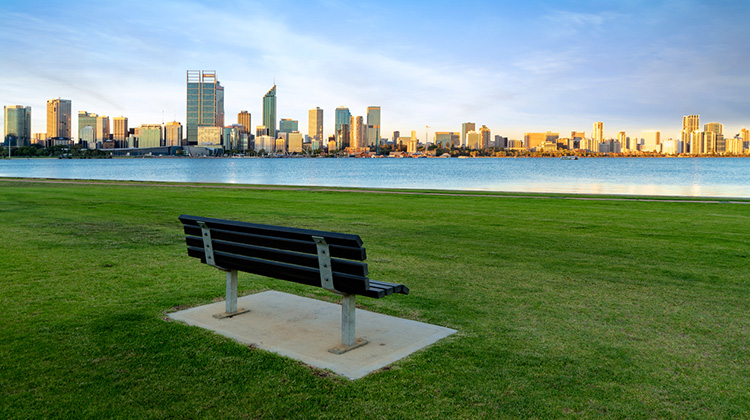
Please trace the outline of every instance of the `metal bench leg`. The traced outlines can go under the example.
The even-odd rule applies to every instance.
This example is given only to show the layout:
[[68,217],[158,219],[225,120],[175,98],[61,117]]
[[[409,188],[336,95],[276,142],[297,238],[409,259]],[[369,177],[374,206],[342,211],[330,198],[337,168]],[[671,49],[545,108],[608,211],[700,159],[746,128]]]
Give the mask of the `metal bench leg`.
[[231,270],[226,272],[226,313],[231,314],[237,312],[237,301],[238,279],[238,274],[237,270]]
[[238,270],[226,270],[226,293],[225,304],[226,312],[214,315],[215,318],[221,319],[231,317],[250,311],[247,309],[237,307],[238,285]]
[[329,352],[336,354],[342,354],[367,344],[367,341],[363,339],[356,339],[355,333],[356,317],[356,310],[355,299],[356,295],[352,294],[344,294],[342,297],[342,335],[341,346],[329,350]]

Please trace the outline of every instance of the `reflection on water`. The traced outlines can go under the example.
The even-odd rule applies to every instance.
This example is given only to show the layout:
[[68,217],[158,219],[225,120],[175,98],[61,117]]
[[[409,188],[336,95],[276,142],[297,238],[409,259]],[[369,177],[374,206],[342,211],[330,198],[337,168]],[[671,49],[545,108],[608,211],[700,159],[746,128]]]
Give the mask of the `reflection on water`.
[[734,197],[750,198],[750,158],[703,158],[581,159],[573,162],[556,159],[294,159],[170,158],[98,160],[24,159],[0,160],[0,177],[13,177],[190,182],[385,188],[471,190],[522,192],[643,195]]

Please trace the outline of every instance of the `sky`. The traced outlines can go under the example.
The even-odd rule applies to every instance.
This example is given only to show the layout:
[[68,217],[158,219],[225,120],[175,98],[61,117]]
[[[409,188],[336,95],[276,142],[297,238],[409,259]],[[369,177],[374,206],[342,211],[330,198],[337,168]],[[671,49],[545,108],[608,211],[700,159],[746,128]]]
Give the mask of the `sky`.
[[495,134],[521,139],[524,132],[554,131],[565,137],[572,131],[584,131],[590,136],[594,121],[603,121],[605,137],[615,137],[620,130],[634,137],[647,130],[662,130],[662,138],[679,138],[683,115],[700,114],[701,124],[720,121],[729,137],[750,126],[750,0],[648,0],[406,1],[381,0],[356,2],[335,0],[279,1],[91,1],[3,0],[0,4],[0,103],[32,107],[32,132],[46,132],[46,100],[60,97],[72,101],[74,131],[79,111],[129,118],[130,127],[176,120],[185,123],[186,70],[214,70],[225,89],[225,124],[236,123],[239,110],[250,111],[253,125],[261,125],[263,94],[277,84],[278,117],[298,120],[300,131],[307,134],[308,109],[324,108],[324,133],[333,134],[335,107],[347,106],[353,115],[366,115],[366,106],[381,106],[383,138],[398,129],[404,136],[414,129],[420,139],[437,131],[461,132],[461,122],[487,126]]

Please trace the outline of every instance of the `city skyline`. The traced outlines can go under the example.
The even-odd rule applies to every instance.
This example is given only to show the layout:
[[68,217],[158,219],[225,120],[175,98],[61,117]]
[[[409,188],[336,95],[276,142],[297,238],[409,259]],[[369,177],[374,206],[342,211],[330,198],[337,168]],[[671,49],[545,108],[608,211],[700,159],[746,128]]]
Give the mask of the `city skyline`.
[[[6,59],[0,65],[0,97],[5,105],[23,105],[40,111],[50,97],[73,100],[73,114],[83,110],[105,115],[125,115],[136,125],[185,119],[184,69],[214,68],[226,89],[227,125],[241,109],[262,116],[260,98],[276,80],[281,87],[277,118],[293,118],[304,124],[310,108],[326,109],[325,136],[333,134],[332,111],[343,104],[359,116],[374,102],[385,110],[380,137],[395,131],[408,132],[429,125],[431,132],[454,132],[466,121],[474,121],[510,138],[522,138],[523,132],[585,131],[596,121],[604,121],[604,137],[615,138],[620,130],[630,134],[660,129],[663,138],[680,139],[680,117],[698,113],[704,121],[722,122],[728,135],[736,134],[750,119],[746,89],[750,82],[746,70],[750,55],[742,45],[750,30],[744,21],[750,8],[746,2],[730,1],[719,4],[702,1],[613,4],[538,1],[520,5],[503,2],[469,2],[463,7],[472,18],[467,25],[455,25],[452,5],[442,2],[399,5],[383,2],[352,5],[330,2],[214,5],[171,3],[93,4],[38,2],[33,7],[20,2],[3,3],[0,10],[9,20],[1,30]],[[305,29],[303,17],[321,18],[330,23],[314,30]],[[42,132],[44,123],[35,111],[31,131]],[[124,25],[100,25],[96,23],[118,18]],[[86,6],[88,19],[80,20],[80,7]],[[206,19],[217,24],[208,28],[198,23]],[[240,16],[253,16],[252,22],[244,22]],[[450,23],[452,30],[434,29]]]

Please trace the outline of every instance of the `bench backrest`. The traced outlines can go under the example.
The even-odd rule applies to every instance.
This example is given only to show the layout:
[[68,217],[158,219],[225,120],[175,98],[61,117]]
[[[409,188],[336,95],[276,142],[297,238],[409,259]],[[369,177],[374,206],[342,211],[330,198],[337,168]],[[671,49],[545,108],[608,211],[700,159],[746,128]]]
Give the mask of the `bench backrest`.
[[258,224],[186,215],[182,215],[178,218],[183,223],[189,255],[206,263],[206,258],[201,223],[209,228],[212,241],[215,265],[224,269],[241,271],[314,286],[321,286],[321,281],[318,256],[318,248],[312,237],[324,237],[330,251],[333,286],[338,291],[349,294],[364,294],[370,289],[365,250],[358,235]]

